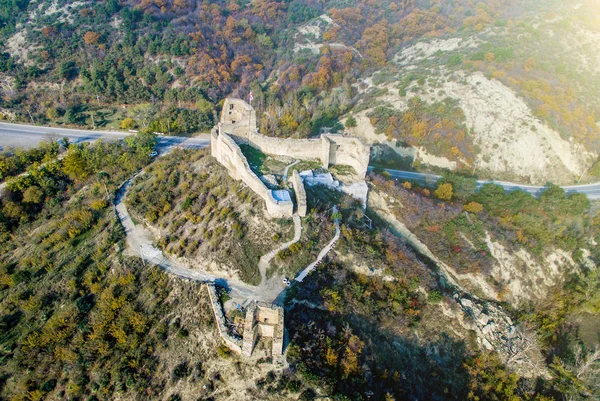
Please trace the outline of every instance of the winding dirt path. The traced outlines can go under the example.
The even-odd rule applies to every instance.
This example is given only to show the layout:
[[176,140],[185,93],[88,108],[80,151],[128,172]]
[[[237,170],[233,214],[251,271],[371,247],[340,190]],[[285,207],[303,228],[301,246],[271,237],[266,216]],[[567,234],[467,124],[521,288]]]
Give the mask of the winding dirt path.
[[230,295],[235,300],[241,302],[250,299],[267,302],[271,302],[276,299],[283,289],[281,284],[275,279],[267,281],[258,286],[252,286],[222,274],[192,269],[168,257],[159,249],[154,246],[151,232],[141,225],[136,225],[133,221],[124,202],[126,193],[132,182],[139,174],[138,174],[123,184],[117,193],[115,200],[115,207],[116,213],[125,231],[129,253],[142,258],[145,264],[154,264],[159,266],[168,273],[187,279],[202,282],[217,283],[231,289]]

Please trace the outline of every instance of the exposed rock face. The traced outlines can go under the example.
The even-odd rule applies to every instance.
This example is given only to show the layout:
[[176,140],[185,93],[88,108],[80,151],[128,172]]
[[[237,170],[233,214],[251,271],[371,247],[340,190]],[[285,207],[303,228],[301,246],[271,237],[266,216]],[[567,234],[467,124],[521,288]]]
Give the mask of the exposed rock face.
[[548,374],[543,363],[543,358],[536,340],[535,336],[525,331],[514,323],[501,306],[481,300],[472,298],[466,294],[457,294],[453,297],[461,307],[462,312],[468,319],[461,319],[462,325],[476,333],[478,342],[482,348],[497,352],[508,367],[525,377],[547,376]]
[[460,312],[454,315],[463,327],[475,332],[479,344],[482,348],[495,351],[506,365],[524,377],[534,377],[547,374],[541,362],[542,356],[535,336],[529,334],[515,325],[505,310],[495,303],[481,299],[469,293],[462,283],[464,278],[434,255],[428,247],[401,222],[394,215],[390,210],[384,198],[379,193],[371,191],[370,203],[383,219],[387,221],[392,231],[401,236],[419,253],[432,261],[438,268],[437,273],[446,289],[447,293],[453,294],[455,300],[461,308]]
[[544,299],[548,294],[549,289],[561,283],[567,273],[576,269],[576,264],[568,253],[559,249],[545,256],[545,261],[541,263],[523,248],[515,252],[504,247],[501,243],[493,241],[489,234],[486,234],[486,243],[495,261],[491,271],[492,278],[505,288],[503,299],[516,307],[530,301],[536,301]]

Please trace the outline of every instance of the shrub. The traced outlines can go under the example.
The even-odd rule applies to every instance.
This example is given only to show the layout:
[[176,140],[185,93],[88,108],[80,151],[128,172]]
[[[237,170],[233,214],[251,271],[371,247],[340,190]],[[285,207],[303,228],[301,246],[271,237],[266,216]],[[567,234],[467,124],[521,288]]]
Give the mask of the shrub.
[[121,129],[125,129],[129,130],[133,129],[137,127],[137,124],[133,118],[127,117],[121,121],[120,126]]
[[349,116],[346,121],[345,124],[346,128],[350,128],[357,127],[357,121],[353,116]]
[[226,358],[230,357],[231,353],[231,351],[228,347],[223,344],[221,344],[217,349],[217,351],[220,357],[225,358]]
[[438,304],[442,302],[443,296],[439,291],[435,290],[431,291],[430,291],[428,295],[428,302],[431,304]]
[[190,372],[188,368],[188,363],[189,362],[185,361],[176,366],[173,371],[172,376],[173,381],[178,381],[188,376]]
[[464,210],[470,213],[476,214],[481,212],[483,211],[483,207],[480,203],[472,201],[473,202],[470,202],[464,206]]
[[434,193],[437,198],[441,200],[447,201],[451,200],[454,194],[453,193],[453,188],[452,184],[448,183],[443,183],[445,184],[442,184],[436,189]]

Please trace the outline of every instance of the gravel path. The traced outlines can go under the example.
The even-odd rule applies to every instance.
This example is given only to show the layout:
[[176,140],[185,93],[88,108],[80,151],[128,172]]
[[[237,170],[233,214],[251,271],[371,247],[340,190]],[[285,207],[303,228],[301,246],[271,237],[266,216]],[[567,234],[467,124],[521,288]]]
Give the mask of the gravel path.
[[286,167],[283,174],[283,180],[286,181],[287,181],[287,177],[289,169],[295,165],[301,162],[299,161],[301,160],[296,160],[291,164]]
[[126,234],[128,250],[132,255],[141,257],[145,264],[156,264],[169,273],[183,278],[201,282],[215,282],[230,289],[230,295],[236,302],[242,302],[248,299],[269,302],[273,302],[284,288],[277,278],[269,280],[258,286],[249,285],[222,274],[192,269],[164,255],[162,251],[154,246],[151,232],[141,225],[136,225],[131,218],[124,201],[126,192],[136,176],[124,183],[118,192],[115,201],[115,210]]

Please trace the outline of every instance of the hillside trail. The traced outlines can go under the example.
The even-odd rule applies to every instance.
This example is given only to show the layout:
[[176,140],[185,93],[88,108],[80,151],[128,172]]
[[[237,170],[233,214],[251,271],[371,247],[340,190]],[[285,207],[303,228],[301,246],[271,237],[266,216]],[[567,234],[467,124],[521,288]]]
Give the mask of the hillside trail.
[[124,200],[128,189],[135,178],[141,174],[140,172],[125,182],[118,191],[115,200],[115,211],[125,231],[129,253],[135,256],[141,257],[145,264],[156,264],[166,271],[172,274],[183,278],[206,283],[218,283],[231,289],[231,295],[234,300],[241,301],[251,298],[256,300],[269,302],[276,298],[281,289],[273,286],[252,286],[222,274],[189,268],[183,264],[164,255],[162,251],[153,245],[152,233],[142,225],[134,223],[128,211]]
[[290,168],[299,163],[300,163],[300,160],[297,160],[287,166],[286,167],[283,173],[283,180],[286,181],[287,181],[287,179],[288,173]]
[[[222,273],[193,269],[165,254],[153,244],[153,236],[150,230],[139,224],[135,224],[130,215],[125,202],[126,194],[134,179],[143,174],[142,170],[123,184],[117,192],[114,203],[115,211],[125,231],[128,251],[131,255],[140,257],[145,264],[153,264],[157,265],[167,272],[182,278],[207,283],[216,283],[230,290],[230,295],[235,302],[242,303],[252,300],[261,301],[270,303],[279,302],[285,297],[286,288],[278,276],[267,279],[266,274],[269,263],[277,253],[300,240],[302,228],[300,216],[294,213],[294,239],[278,247],[262,257],[259,263],[259,269],[261,276],[261,283],[257,286],[250,285]],[[316,268],[333,248],[340,236],[340,225],[339,220],[335,220],[336,231],[334,237],[321,251],[316,260],[305,268],[296,278],[296,282],[301,282],[310,272]],[[334,213],[338,210],[334,206]]]
[[269,265],[272,259],[280,252],[288,248],[292,245],[300,240],[301,236],[302,229],[301,220],[298,214],[296,212],[293,216],[294,226],[294,236],[292,240],[288,242],[283,244],[275,249],[264,255],[260,258],[258,266],[261,277],[261,282],[259,288],[265,286],[267,281],[266,273]]
[[[320,252],[315,262],[311,263],[296,276],[295,280],[301,283],[305,279],[307,275],[317,267],[334,247],[336,243],[339,239],[341,230],[340,229],[340,224],[339,219],[334,219],[335,229],[335,234],[333,238]],[[335,205],[333,208],[333,213],[336,213],[338,209]]]

